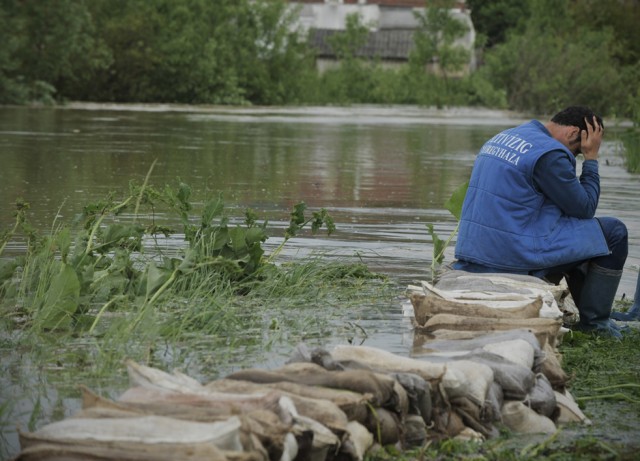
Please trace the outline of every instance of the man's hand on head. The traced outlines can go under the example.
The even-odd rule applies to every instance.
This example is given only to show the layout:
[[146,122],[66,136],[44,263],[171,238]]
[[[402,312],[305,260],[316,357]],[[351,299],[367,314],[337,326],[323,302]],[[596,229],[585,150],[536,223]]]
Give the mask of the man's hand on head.
[[587,129],[581,131],[581,151],[586,161],[587,160],[597,160],[599,156],[599,150],[604,132],[603,127],[598,122],[594,115],[592,123],[586,118],[585,119]]

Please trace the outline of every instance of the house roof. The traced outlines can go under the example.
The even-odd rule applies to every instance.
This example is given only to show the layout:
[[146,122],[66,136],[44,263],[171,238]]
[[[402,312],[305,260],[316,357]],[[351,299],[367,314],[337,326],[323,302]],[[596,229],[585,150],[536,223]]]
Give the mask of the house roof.
[[[413,31],[406,29],[382,29],[375,31],[371,31],[368,35],[366,43],[356,52],[356,56],[366,58],[378,58],[388,60],[407,60],[414,46]],[[335,58],[336,56],[329,43],[329,38],[335,34],[340,33],[344,33],[344,31],[329,29],[310,29],[309,42],[316,51],[317,57]]]

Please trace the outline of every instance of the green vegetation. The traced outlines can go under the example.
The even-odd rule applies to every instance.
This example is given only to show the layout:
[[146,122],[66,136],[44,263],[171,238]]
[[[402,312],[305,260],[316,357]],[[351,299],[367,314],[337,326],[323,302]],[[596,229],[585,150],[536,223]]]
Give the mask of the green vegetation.
[[433,224],[427,224],[428,233],[432,237],[433,253],[431,268],[432,279],[435,279],[440,266],[444,259],[444,253],[447,247],[458,231],[460,218],[462,213],[462,208],[465,196],[468,188],[469,182],[467,181],[456,189],[444,205],[447,210],[455,217],[458,223],[445,242],[437,234],[434,229]]
[[[276,263],[275,258],[287,241],[308,228],[313,235],[325,227],[329,235],[335,228],[331,217],[324,208],[305,217],[306,205],[301,202],[294,207],[281,245],[267,258],[261,245],[268,239],[266,222],[259,223],[255,212],[246,209],[243,222],[236,222],[227,212],[221,195],[207,199],[200,206],[200,214],[195,214],[189,186],[179,181],[176,187],[154,188],[147,180],[141,185],[131,183],[129,191],[119,198],[111,193],[105,200],[88,205],[72,226],[56,222],[45,236],[32,229],[27,219],[28,204],[20,201],[16,204],[15,225],[0,237],[0,322],[6,331],[18,330],[39,337],[48,332],[51,340],[59,344],[77,337],[96,342],[97,351],[104,355],[101,365],[111,365],[145,344],[150,347],[163,340],[176,344],[194,337],[216,341],[244,343],[248,331],[280,332],[292,342],[307,335],[322,337],[332,316],[343,313],[330,310],[350,304],[344,297],[354,298],[353,289],[368,282],[377,289],[385,290],[382,278],[368,271],[364,265],[338,262],[330,265],[314,258],[298,263]],[[8,241],[22,239],[27,251],[12,258],[2,254]],[[327,318],[323,321],[315,315],[289,316],[288,309],[301,314],[309,308],[315,309],[320,305],[327,306]],[[279,342],[278,335],[272,335],[268,342]],[[266,346],[258,341],[258,351]],[[179,225],[180,233],[172,228]]]
[[[361,326],[361,319],[378,310],[386,312],[396,300],[399,287],[369,270],[364,264],[320,255],[290,262],[277,255],[289,239],[335,229],[331,216],[323,209],[310,212],[304,203],[294,205],[282,243],[269,255],[262,246],[268,239],[268,222],[260,222],[255,212],[245,209],[242,219],[234,216],[219,194],[196,201],[188,185],[179,181],[175,186],[155,187],[147,179],[141,184],[131,183],[128,191],[110,194],[103,200],[87,205],[73,223],[54,222],[48,231],[38,232],[28,221],[29,203],[17,202],[14,226],[0,234],[0,345],[4,391],[11,397],[0,404],[0,459],[9,454],[8,434],[14,433],[18,417],[23,428],[33,429],[47,422],[64,418],[65,398],[78,399],[78,382],[116,392],[126,387],[122,364],[125,357],[165,369],[179,368],[193,376],[207,381],[230,372],[235,367],[275,360],[290,353],[293,346],[301,341],[322,346],[328,337],[360,344],[367,336],[369,326]],[[50,401],[53,387],[57,396],[55,402]],[[16,243],[25,250],[11,250]]]
[[[223,0],[214,3],[202,0],[155,0],[143,2],[100,0],[89,2],[43,0],[37,3],[8,0],[0,4],[0,39],[4,45],[0,53],[0,103],[46,102],[73,100],[116,102],[168,102],[194,104],[312,104],[387,103],[447,106],[479,105],[549,113],[569,103],[588,104],[607,115],[631,116],[637,90],[639,43],[637,24],[640,14],[637,2],[612,0],[576,2],[548,0],[533,0],[529,2],[468,0],[478,39],[479,70],[463,77],[460,73],[470,53],[455,43],[466,31],[466,26],[448,15],[452,0],[425,0],[426,12],[415,16],[420,25],[415,34],[415,46],[407,63],[393,70],[385,67],[376,59],[368,60],[357,54],[370,31],[357,14],[348,18],[346,30],[330,39],[341,66],[322,75],[315,70],[314,53],[303,35],[293,29],[298,12],[283,0]],[[437,61],[439,72],[424,70]]]

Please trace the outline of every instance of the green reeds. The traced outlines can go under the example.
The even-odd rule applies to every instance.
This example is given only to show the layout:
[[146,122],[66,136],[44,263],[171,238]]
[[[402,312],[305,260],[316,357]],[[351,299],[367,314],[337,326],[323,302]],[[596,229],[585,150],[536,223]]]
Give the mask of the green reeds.
[[632,173],[640,173],[640,128],[634,128],[622,133],[621,137],[624,147],[627,170]]

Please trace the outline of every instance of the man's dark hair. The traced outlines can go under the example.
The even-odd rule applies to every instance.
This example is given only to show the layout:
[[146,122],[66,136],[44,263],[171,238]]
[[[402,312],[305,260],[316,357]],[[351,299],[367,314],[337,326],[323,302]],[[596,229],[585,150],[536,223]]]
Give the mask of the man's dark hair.
[[602,118],[594,113],[592,110],[587,107],[581,106],[570,106],[554,115],[551,121],[560,125],[567,126],[573,126],[577,127],[582,131],[587,129],[585,118],[588,120],[589,124],[593,127],[593,121],[594,114],[599,125],[604,129]]

